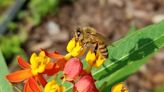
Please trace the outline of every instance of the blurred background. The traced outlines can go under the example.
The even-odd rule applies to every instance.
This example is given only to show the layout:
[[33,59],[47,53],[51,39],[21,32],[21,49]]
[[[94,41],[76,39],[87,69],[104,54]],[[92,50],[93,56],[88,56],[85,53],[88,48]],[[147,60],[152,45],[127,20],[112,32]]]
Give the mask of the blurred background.
[[[150,24],[156,23],[164,19],[164,0],[0,0],[0,48],[7,62],[10,71],[14,71],[18,68],[17,63],[15,58],[18,54],[22,56],[27,59],[33,51],[38,52],[42,48],[52,51],[57,50],[63,54],[67,53],[65,48],[68,41],[72,38],[73,32],[77,26],[89,26],[93,27],[101,34],[105,37],[113,42],[118,40],[125,36],[129,30],[134,30],[142,28]],[[164,49],[161,49],[155,56],[151,58],[147,64],[141,67],[139,71],[128,78],[126,82],[130,92],[164,92]]]

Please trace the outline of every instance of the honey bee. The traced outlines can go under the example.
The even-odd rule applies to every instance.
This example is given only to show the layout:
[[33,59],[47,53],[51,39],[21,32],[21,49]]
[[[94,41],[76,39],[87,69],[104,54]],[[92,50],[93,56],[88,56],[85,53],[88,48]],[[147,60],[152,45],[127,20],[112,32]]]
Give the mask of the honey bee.
[[103,36],[98,33],[97,33],[95,29],[90,27],[81,27],[80,29],[80,27],[76,29],[74,35],[74,36],[76,40],[77,41],[81,42],[82,46],[86,47],[93,46],[94,48],[93,50],[96,55],[99,51],[102,55],[103,56],[105,57],[103,58],[108,58],[108,50],[104,40]]

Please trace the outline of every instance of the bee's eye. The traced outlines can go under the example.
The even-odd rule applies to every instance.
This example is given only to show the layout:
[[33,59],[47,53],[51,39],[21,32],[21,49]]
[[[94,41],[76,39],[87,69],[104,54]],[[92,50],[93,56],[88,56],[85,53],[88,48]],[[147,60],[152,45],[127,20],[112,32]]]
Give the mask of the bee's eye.
[[81,33],[78,29],[77,34],[77,36],[80,37]]

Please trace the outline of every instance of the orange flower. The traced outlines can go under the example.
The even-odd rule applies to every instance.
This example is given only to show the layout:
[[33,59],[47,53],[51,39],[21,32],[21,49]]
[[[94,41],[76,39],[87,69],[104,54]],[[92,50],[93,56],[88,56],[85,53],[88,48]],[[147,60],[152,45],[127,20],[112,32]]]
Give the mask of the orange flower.
[[99,92],[95,85],[95,84],[94,80],[91,75],[87,75],[83,76],[76,84],[75,82],[74,88],[74,92]]
[[42,92],[41,88],[39,86],[34,78],[28,78],[26,82],[25,80],[25,83],[24,92]]
[[42,75],[42,74],[46,69],[47,68],[48,68],[50,63],[50,59],[46,56],[45,55],[44,51],[41,51],[38,57],[34,52],[32,55],[30,59],[30,63],[32,64],[30,64],[25,61],[19,56],[17,57],[18,61],[18,63],[21,67],[22,68],[24,69],[22,70],[20,70],[13,73],[7,75],[6,78],[11,82],[19,82],[24,81],[25,83],[24,92],[31,92],[28,90],[33,90],[35,92],[41,92],[41,90],[38,84],[39,83],[43,85],[44,86],[45,86],[47,82],[46,81]]
[[45,52],[45,55],[51,58],[54,58],[59,59],[64,58],[64,56],[60,54],[60,53],[56,51],[52,53],[47,52],[45,49],[40,49]]
[[55,74],[58,73],[58,72],[63,70],[65,65],[67,61],[63,55],[61,55],[57,52],[50,53],[43,49],[41,49],[45,52],[46,56],[47,56],[51,58],[57,59],[55,61],[50,63],[49,65],[48,63],[48,66],[45,71],[44,73],[45,73],[50,76]]

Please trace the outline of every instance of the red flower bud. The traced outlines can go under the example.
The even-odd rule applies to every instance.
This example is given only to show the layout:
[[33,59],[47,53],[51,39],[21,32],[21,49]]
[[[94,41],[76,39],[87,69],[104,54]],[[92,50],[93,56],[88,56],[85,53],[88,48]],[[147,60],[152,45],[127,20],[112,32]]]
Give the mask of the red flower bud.
[[74,92],[99,92],[95,85],[95,84],[94,80],[91,75],[87,75],[83,76],[76,84],[75,82],[74,88]]
[[65,80],[70,81],[75,80],[80,74],[82,72],[83,66],[80,60],[81,59],[75,58],[74,58],[70,59],[70,60],[66,62],[66,64],[64,68],[64,72],[63,70],[65,76]]

